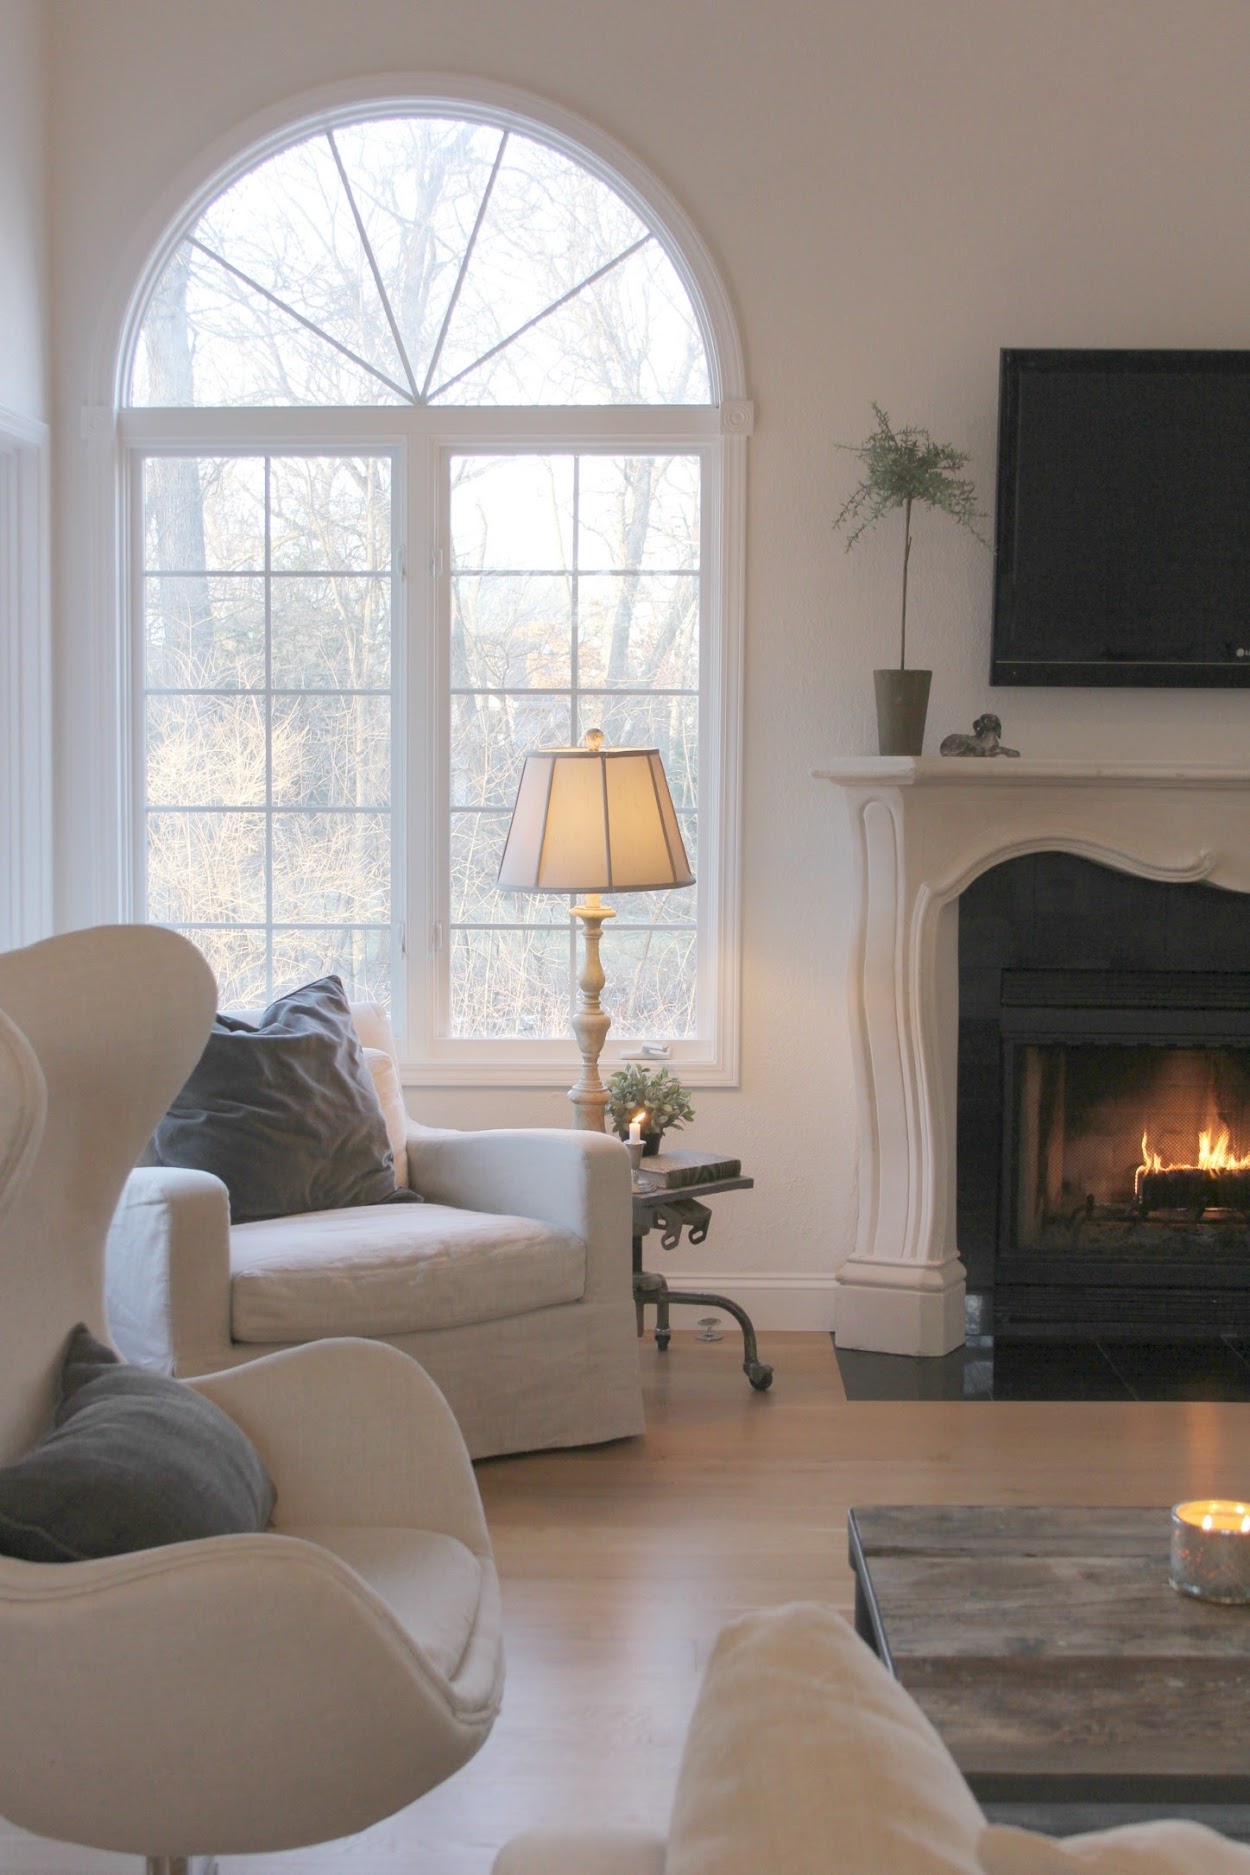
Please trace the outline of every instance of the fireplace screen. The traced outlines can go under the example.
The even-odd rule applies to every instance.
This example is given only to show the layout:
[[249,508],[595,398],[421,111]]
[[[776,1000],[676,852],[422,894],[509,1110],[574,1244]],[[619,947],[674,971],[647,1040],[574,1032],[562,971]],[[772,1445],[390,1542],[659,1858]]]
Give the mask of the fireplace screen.
[[1108,1249],[1155,1245],[1187,1236],[1208,1246],[1234,1236],[1244,1242],[1250,1227],[1250,1049],[1046,1043],[1015,1048],[1016,1117],[1012,1177],[1015,1246],[1021,1250],[1103,1245]]

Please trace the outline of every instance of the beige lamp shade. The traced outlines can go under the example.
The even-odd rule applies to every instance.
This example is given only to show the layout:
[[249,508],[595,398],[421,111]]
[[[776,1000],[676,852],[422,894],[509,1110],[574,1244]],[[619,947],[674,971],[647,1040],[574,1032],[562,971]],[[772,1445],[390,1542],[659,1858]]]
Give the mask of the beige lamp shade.
[[[682,887],[694,883],[660,756],[657,749],[592,747],[540,750],[526,756],[497,882],[512,890],[563,892],[629,892]],[[598,731],[590,731],[587,743],[603,742]]]

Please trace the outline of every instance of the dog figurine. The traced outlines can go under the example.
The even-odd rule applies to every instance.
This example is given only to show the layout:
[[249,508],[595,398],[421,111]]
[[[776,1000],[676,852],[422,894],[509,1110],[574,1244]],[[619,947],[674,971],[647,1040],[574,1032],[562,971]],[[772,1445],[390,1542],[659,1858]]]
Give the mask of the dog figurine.
[[995,715],[987,712],[974,720],[972,735],[953,733],[942,739],[939,752],[942,756],[992,757],[996,756],[1019,757],[1019,751],[1002,745],[999,739],[1001,735],[1001,720]]

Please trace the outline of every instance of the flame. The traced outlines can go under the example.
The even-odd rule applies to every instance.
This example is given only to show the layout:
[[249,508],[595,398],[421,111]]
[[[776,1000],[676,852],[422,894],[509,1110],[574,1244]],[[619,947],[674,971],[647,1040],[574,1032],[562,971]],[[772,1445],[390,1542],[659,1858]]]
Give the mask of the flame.
[[644,1124],[649,1116],[645,1107],[639,1109],[631,1118],[631,1123],[636,1122],[640,1124]]
[[1250,1169],[1250,1152],[1239,1156],[1231,1148],[1229,1128],[1212,1124],[1205,1130],[1200,1131],[1196,1160],[1185,1163],[1164,1164],[1160,1154],[1148,1144],[1148,1131],[1144,1129],[1141,1142],[1142,1164],[1136,1168],[1134,1180],[1135,1196],[1140,1194],[1141,1180],[1145,1174],[1181,1170],[1195,1170],[1218,1172]]

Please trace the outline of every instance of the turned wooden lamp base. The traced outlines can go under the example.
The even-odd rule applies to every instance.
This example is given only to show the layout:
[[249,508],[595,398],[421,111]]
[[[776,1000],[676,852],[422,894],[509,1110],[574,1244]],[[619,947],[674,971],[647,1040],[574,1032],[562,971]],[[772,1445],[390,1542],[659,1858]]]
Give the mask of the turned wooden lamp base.
[[572,907],[572,915],[582,921],[585,943],[585,958],[579,981],[579,998],[572,1022],[582,1061],[581,1074],[567,1096],[573,1103],[572,1125],[577,1129],[607,1132],[605,1117],[610,1097],[599,1076],[598,1063],[612,1019],[601,1007],[600,995],[606,981],[600,960],[600,938],[604,921],[616,915],[612,908],[603,906],[598,892],[587,892],[584,902]]

